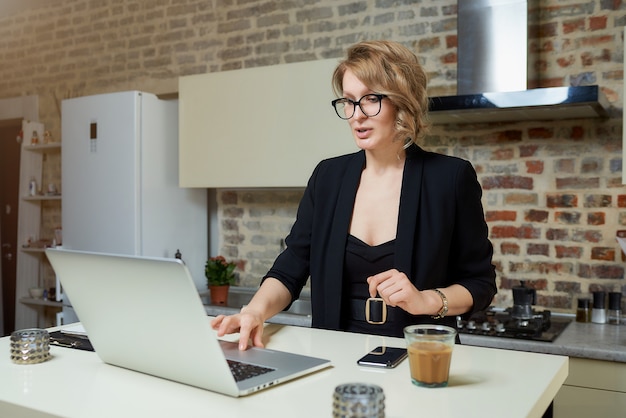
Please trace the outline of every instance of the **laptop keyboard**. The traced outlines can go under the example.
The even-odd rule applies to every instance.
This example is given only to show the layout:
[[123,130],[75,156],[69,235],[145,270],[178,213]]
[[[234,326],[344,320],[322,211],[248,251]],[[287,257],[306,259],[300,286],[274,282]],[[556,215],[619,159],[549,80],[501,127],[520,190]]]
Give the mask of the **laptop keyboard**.
[[275,369],[254,365],[233,360],[227,360],[231,371],[234,377],[236,382],[238,382],[257,376],[270,372],[275,370]]

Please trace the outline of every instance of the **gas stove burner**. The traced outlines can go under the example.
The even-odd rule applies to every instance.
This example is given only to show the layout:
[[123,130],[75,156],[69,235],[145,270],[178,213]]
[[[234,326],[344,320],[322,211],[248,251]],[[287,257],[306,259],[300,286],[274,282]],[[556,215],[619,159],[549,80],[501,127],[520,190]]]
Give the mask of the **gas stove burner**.
[[501,311],[491,308],[487,310],[475,313],[465,322],[461,317],[457,317],[457,326],[459,333],[497,337],[513,338],[530,340],[551,342],[559,335],[571,320],[564,318],[553,318],[550,311],[546,310],[538,312],[534,311],[530,312],[523,318],[517,317],[511,308]]

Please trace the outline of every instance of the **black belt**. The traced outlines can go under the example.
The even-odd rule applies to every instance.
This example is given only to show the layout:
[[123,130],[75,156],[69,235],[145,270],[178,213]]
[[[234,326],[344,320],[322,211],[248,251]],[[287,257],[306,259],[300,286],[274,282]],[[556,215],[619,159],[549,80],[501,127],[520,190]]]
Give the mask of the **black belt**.
[[400,308],[387,306],[381,298],[370,298],[366,300],[360,299],[350,299],[351,318],[354,320],[367,322],[376,325],[380,325],[389,322],[393,322],[401,320],[404,316],[404,311]]

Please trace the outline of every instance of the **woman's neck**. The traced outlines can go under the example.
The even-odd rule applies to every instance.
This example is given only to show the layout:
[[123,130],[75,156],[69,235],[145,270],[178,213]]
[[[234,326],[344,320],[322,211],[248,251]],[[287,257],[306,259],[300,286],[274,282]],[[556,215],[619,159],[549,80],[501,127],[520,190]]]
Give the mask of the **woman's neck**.
[[366,160],[366,170],[379,174],[383,174],[389,171],[394,171],[399,169],[403,169],[406,156],[405,150],[401,147],[398,149],[388,149],[384,151],[378,150],[365,150]]

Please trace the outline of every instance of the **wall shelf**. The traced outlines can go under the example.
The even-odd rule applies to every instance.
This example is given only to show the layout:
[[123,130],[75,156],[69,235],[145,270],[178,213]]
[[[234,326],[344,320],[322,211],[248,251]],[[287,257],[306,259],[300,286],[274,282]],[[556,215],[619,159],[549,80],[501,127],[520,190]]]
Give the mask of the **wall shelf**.
[[58,301],[54,301],[43,299],[38,299],[26,297],[24,297],[19,299],[20,303],[26,304],[27,305],[42,306],[58,308],[62,308],[62,302]]
[[[43,175],[43,162],[49,154],[57,154],[61,152],[61,142],[51,142],[34,144],[30,143],[30,136],[26,135],[22,144],[20,167],[20,190],[22,194],[19,203],[18,230],[18,245],[16,275],[16,297],[15,318],[15,329],[20,329],[36,327],[43,328],[56,324],[58,311],[62,308],[62,302],[30,298],[29,288],[42,287],[49,289],[55,286],[44,276],[49,263],[45,254],[45,243],[49,241],[42,236],[42,208],[45,202],[61,202],[62,197],[60,193],[49,194],[45,193],[30,195],[30,182],[34,180],[38,185],[42,185]],[[22,120],[22,131],[27,134],[36,133],[40,140],[46,136],[43,123]],[[29,241],[31,246],[25,246]]]
[[44,253],[46,249],[47,248],[31,247],[22,247],[20,250],[27,253]]
[[56,194],[54,195],[43,195],[27,196],[23,196],[22,199],[26,201],[40,201],[57,200],[61,200],[62,196],[60,194]]
[[53,142],[51,143],[46,144],[28,145],[24,145],[23,149],[28,151],[41,152],[50,152],[55,150],[59,150],[60,152],[61,146],[61,142]]

